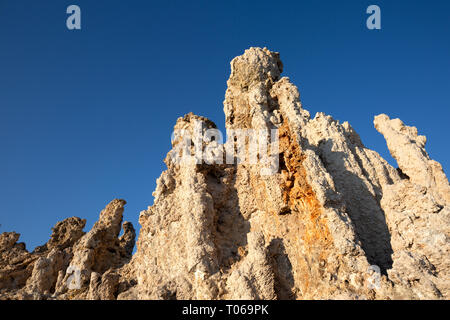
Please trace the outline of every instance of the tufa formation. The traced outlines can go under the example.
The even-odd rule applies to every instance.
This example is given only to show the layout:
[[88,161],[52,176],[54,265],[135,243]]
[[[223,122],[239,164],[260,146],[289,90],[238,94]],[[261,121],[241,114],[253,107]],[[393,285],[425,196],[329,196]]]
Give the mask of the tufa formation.
[[[297,87],[281,75],[283,67],[278,53],[252,47],[233,60],[224,103],[227,131],[237,129],[278,130],[279,147],[276,155],[279,165],[275,174],[262,175],[262,164],[239,164],[176,163],[170,160],[179,142],[175,139],[166,160],[167,168],[157,181],[153,205],[139,214],[141,228],[134,256],[135,231],[131,223],[122,222],[125,201],[117,199],[108,204],[91,230],[84,234],[85,220],[73,217],[57,223],[49,241],[32,252],[26,250],[17,233],[7,232],[0,235],[0,299],[450,299],[450,185],[440,164],[430,159],[425,149],[426,137],[418,135],[417,129],[385,115],[375,116],[374,127],[385,137],[387,145],[399,168],[392,167],[376,152],[365,147],[357,134],[347,122],[341,123],[320,112],[314,118],[302,107]],[[193,132],[195,123],[200,122],[204,130],[214,128],[214,123],[203,117],[189,114],[177,120],[175,129]],[[216,140],[201,146],[219,148]]]

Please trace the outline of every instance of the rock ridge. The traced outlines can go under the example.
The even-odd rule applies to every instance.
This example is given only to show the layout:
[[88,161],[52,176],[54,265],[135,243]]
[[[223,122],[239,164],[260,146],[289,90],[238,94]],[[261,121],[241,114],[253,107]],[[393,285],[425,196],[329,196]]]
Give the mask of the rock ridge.
[[[441,165],[430,158],[425,149],[426,137],[418,135],[418,130],[384,114],[374,117],[374,127],[384,136],[388,148],[400,168],[394,168],[376,152],[365,147],[361,139],[348,122],[341,123],[328,115],[317,113],[314,118],[302,106],[298,89],[287,77],[282,77],[283,67],[279,53],[253,47],[231,61],[231,72],[223,102],[228,142],[207,136],[218,131],[216,125],[208,119],[191,113],[177,119],[174,130],[193,137],[198,133],[207,138],[186,144],[182,136],[174,134],[171,150],[164,160],[168,168],[158,177],[153,204],[139,214],[140,231],[134,256],[135,230],[130,222],[122,222],[125,200],[116,199],[108,204],[91,230],[84,233],[85,220],[74,217],[56,223],[49,242],[29,253],[16,232],[3,233],[0,237],[0,299],[448,299],[450,291],[450,185]],[[240,130],[257,130],[272,139],[269,149],[256,154],[256,159],[270,159],[254,163],[236,161],[228,163],[215,156],[226,150],[238,151],[238,136],[229,135]],[[173,161],[181,151],[185,156],[200,150],[205,157],[182,162]],[[252,138],[244,138],[243,149],[251,150]]]

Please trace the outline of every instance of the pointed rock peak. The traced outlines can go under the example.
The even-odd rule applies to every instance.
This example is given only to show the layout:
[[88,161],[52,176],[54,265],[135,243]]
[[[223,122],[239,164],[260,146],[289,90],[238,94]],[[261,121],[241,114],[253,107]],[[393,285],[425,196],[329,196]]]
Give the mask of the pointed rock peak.
[[196,115],[191,112],[181,117],[179,117],[174,127],[174,130],[189,130],[191,133],[197,123],[202,123],[202,127],[205,129],[217,128],[216,124],[212,121],[205,117]]
[[64,249],[68,247],[73,246],[84,234],[83,229],[86,224],[86,220],[76,217],[71,217],[57,223],[52,229],[52,234],[50,239],[47,244],[47,248],[55,248]]
[[20,234],[15,232],[5,232],[0,235],[0,252],[8,250],[12,248],[20,238]]
[[245,90],[255,84],[269,80],[273,83],[279,79],[283,69],[283,65],[280,59],[278,52],[272,52],[265,48],[252,47],[247,49],[244,54],[235,58],[231,62],[231,75],[228,81],[228,86],[238,87]]
[[100,228],[101,226],[105,227],[115,234],[116,238],[120,232],[122,220],[124,208],[126,201],[122,199],[114,199],[101,211],[99,219],[95,224],[94,228]]
[[[280,78],[283,67],[278,54],[262,48],[251,48],[231,62],[231,72],[224,102],[227,136],[233,161],[224,163],[211,161],[222,146],[218,138],[213,140],[201,133],[217,127],[209,119],[189,113],[177,120],[172,138],[172,148],[166,156],[167,168],[157,181],[153,205],[141,213],[139,220],[141,225],[136,253],[132,256],[136,232],[130,222],[122,222],[125,200],[115,199],[105,207],[91,230],[80,237],[85,221],[78,218],[69,218],[55,225],[51,240],[40,249],[28,254],[17,233],[3,233],[0,237],[0,299],[214,299],[450,299],[448,222],[450,218],[450,186],[441,165],[429,157],[425,149],[425,136],[419,136],[416,128],[404,125],[401,120],[382,115],[375,117],[375,128],[385,136],[389,149],[399,165],[402,175],[376,152],[365,147],[354,129],[346,122],[342,123],[320,112],[312,120],[309,112],[301,107],[299,90],[287,77]],[[252,154],[254,162],[234,161],[241,149],[240,160]],[[256,135],[268,139],[270,129],[270,141],[253,139]],[[264,161],[269,150],[270,146],[270,161]]]

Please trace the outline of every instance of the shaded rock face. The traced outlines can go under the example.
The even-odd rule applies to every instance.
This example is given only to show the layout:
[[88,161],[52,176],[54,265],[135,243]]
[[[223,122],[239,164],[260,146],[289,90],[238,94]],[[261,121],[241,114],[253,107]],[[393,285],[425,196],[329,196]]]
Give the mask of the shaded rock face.
[[[45,245],[38,247],[31,253],[26,250],[24,243],[17,243],[20,234],[14,233],[3,233],[0,237],[0,299],[111,299],[116,297],[119,284],[119,275],[116,271],[129,261],[131,257],[135,239],[135,232],[131,223],[127,222],[122,223],[122,217],[125,201],[114,199],[101,213],[99,219],[88,233],[82,232],[87,220],[74,217],[68,218],[56,224],[54,228],[50,239]],[[123,235],[118,237],[122,227]]]
[[398,119],[391,120],[385,115],[378,115],[374,121],[375,127],[385,138],[392,156],[396,159],[404,179],[399,182],[385,186],[381,203],[382,208],[385,212],[391,236],[392,247],[394,251],[393,258],[393,267],[388,272],[389,278],[396,283],[401,283],[399,290],[402,296],[406,296],[410,298],[427,299],[442,298],[449,299],[450,279],[450,248],[449,244],[450,224],[450,186],[441,165],[437,162],[430,159],[425,149],[426,136],[419,136],[416,128],[406,126]]
[[[174,136],[172,147],[165,160],[167,168],[157,181],[153,205],[139,214],[141,227],[136,252],[132,257],[135,235],[133,225],[122,221],[125,200],[114,200],[101,212],[99,220],[89,232],[83,234],[85,220],[70,218],[56,224],[49,242],[30,254],[18,240],[18,233],[3,233],[0,238],[0,298],[7,299],[448,299],[450,287],[449,258],[450,187],[441,165],[430,159],[425,149],[426,138],[418,135],[416,128],[406,126],[399,120],[381,114],[374,119],[375,128],[386,138],[387,145],[399,168],[392,167],[376,152],[365,147],[358,135],[347,122],[342,123],[320,112],[313,117],[302,107],[298,90],[287,77],[281,77],[283,65],[278,54],[265,49],[251,48],[231,62],[231,72],[225,97],[224,108],[228,138],[225,144],[215,139],[205,139],[184,145],[181,137]],[[210,156],[224,150],[238,151],[236,130],[257,130],[277,141],[267,150],[269,162],[220,161]],[[209,120],[191,113],[178,119],[174,129],[194,136],[198,131],[203,135],[217,127]],[[200,149],[204,158],[181,162],[174,161],[177,152],[190,153]],[[250,150],[251,139],[243,140],[245,149]]]

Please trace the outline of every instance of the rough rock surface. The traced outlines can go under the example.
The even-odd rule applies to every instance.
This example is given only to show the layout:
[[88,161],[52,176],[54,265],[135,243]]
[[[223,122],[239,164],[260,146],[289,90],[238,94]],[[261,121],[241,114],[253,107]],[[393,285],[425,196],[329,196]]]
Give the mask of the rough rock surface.
[[[135,242],[135,232],[131,223],[127,222],[122,223],[122,217],[125,201],[114,199],[101,213],[99,219],[88,233],[82,232],[87,221],[74,217],[68,218],[56,224],[54,228],[50,239],[45,245],[38,247],[31,253],[26,250],[24,243],[17,243],[20,234],[14,233],[3,233],[0,237],[0,299],[112,299],[116,297],[119,284],[119,277],[116,271],[130,260]],[[120,229],[123,228],[123,235],[119,237]]]
[[[76,218],[69,218],[57,224],[48,243],[29,253],[16,233],[3,233],[0,238],[0,298],[5,299],[448,299],[450,290],[450,185],[440,164],[430,159],[425,150],[425,137],[417,135],[417,128],[405,126],[399,119],[390,120],[385,114],[375,117],[375,128],[386,138],[387,146],[400,167],[395,169],[376,152],[365,147],[358,135],[347,122],[342,123],[323,113],[316,114],[314,118],[302,107],[298,90],[287,77],[281,77],[283,66],[278,54],[265,49],[251,48],[233,60],[224,103],[228,139],[224,145],[220,139],[194,140],[186,145],[183,137],[174,135],[171,149],[165,160],[167,168],[157,181],[153,205],[139,214],[141,227],[136,252],[132,257],[135,235],[132,224],[121,221],[125,200],[113,200],[102,212],[98,221],[87,234],[82,231],[86,221]],[[254,163],[218,161],[214,156],[226,150],[239,152],[234,142],[242,138],[235,133],[240,129],[253,129],[277,142],[255,157],[266,160]],[[192,135],[214,132],[215,123],[191,113],[177,120],[174,130]],[[173,160],[180,151],[186,156],[199,150],[203,152],[203,158],[193,157],[180,163]],[[244,139],[244,150],[251,150],[251,139]],[[122,227],[124,234],[118,237]]]

